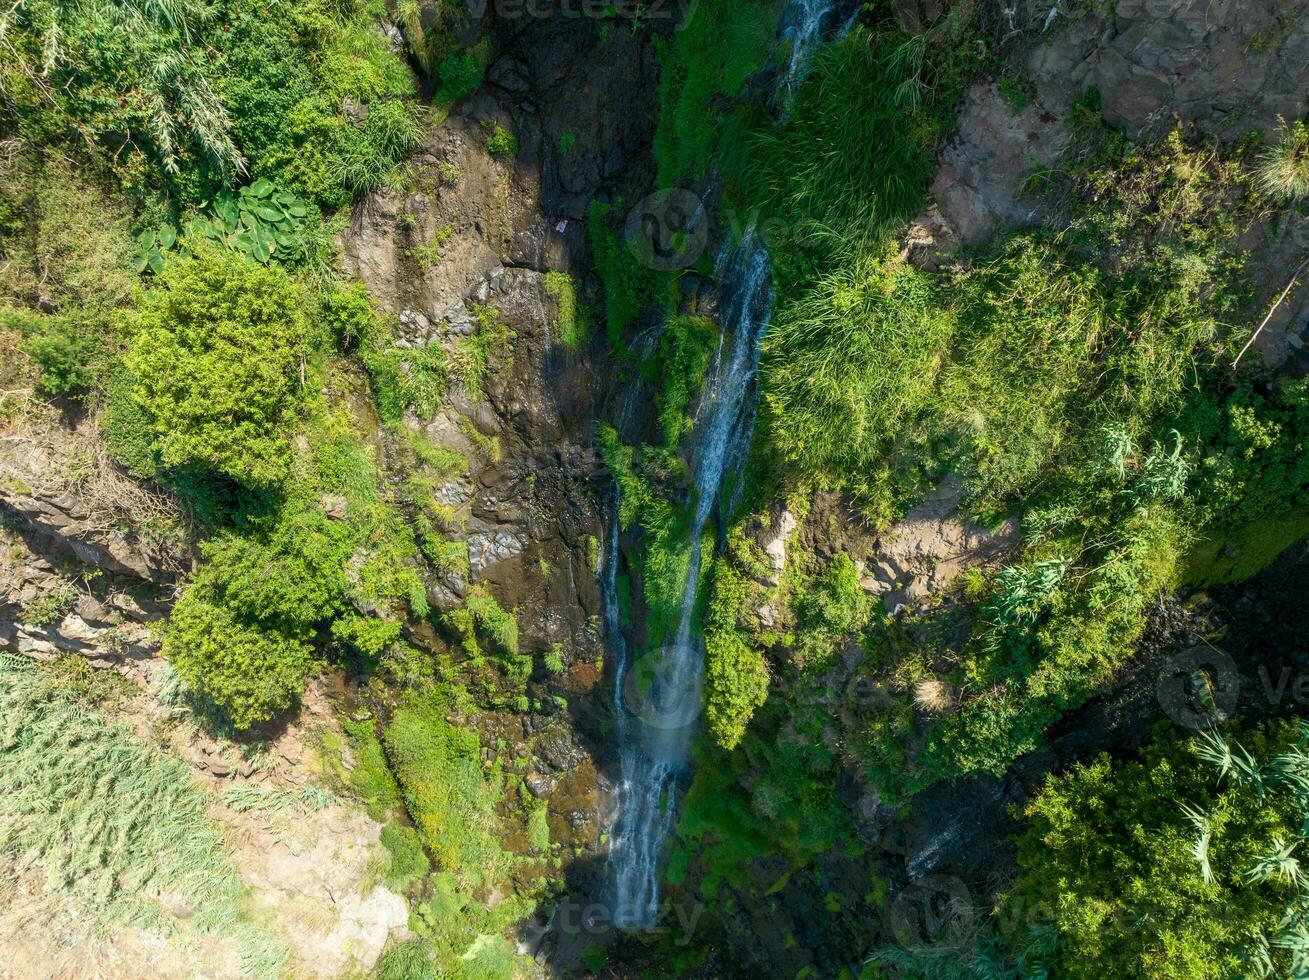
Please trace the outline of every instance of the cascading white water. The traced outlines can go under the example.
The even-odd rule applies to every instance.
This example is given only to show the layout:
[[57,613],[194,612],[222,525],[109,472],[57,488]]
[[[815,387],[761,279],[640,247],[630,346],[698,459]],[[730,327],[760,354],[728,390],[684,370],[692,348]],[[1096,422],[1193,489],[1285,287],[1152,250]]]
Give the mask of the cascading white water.
[[724,309],[723,332],[697,415],[693,450],[694,506],[689,529],[691,556],[674,639],[638,672],[633,670],[623,643],[617,603],[617,522],[611,529],[603,570],[606,626],[610,638],[617,638],[615,681],[619,747],[619,777],[614,794],[609,856],[614,888],[613,920],[622,927],[653,926],[658,914],[660,860],[675,817],[674,799],[679,779],[686,770],[694,725],[700,712],[703,671],[703,640],[692,628],[701,561],[701,537],[730,469],[729,461],[742,455],[742,444],[749,439],[753,414],[752,385],[758,366],[760,342],[769,319],[772,297],[768,255],[752,232],[720,262],[720,276],[732,287]]
[[[782,35],[790,46],[780,88],[792,93],[802,83],[812,52],[832,27],[828,21],[844,6],[850,5],[836,0],[790,0],[783,13],[782,26]],[[836,33],[843,34],[851,27],[859,9],[857,3],[849,15],[849,21]]]
[[[650,928],[659,918],[659,871],[666,843],[674,827],[678,784],[688,770],[691,740],[700,711],[704,650],[703,637],[695,633],[693,621],[702,561],[702,536],[709,518],[720,501],[724,483],[746,454],[754,422],[754,381],[758,368],[761,342],[770,320],[772,300],[770,261],[766,250],[752,229],[718,263],[719,280],[724,284],[722,334],[697,412],[691,450],[695,502],[689,530],[690,558],[677,627],[671,642],[634,670],[622,632],[618,602],[618,499],[614,500],[613,517],[602,570],[605,627],[612,655],[616,657],[615,684],[619,772],[611,797],[609,858],[613,923],[623,928]],[[791,43],[784,83],[789,89],[798,85],[807,59],[826,28],[824,21],[838,6],[838,0],[791,0],[783,17],[783,31]]]

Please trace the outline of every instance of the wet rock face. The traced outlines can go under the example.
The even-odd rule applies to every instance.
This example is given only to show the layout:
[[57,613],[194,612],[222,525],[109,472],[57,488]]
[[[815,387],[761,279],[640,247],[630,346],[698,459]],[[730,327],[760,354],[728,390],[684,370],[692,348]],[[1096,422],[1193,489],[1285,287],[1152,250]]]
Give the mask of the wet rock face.
[[[1177,121],[1192,122],[1225,139],[1253,130],[1275,128],[1280,116],[1292,121],[1305,114],[1309,57],[1309,2],[1297,0],[1121,0],[1107,10],[1064,23],[1057,14],[1049,23],[1049,39],[1031,53],[1029,68],[1045,103],[1062,109],[1092,86],[1100,91],[1106,118],[1133,137],[1167,130]],[[1048,18],[1049,3],[1031,4],[1029,18]]]
[[658,65],[651,35],[672,30],[680,20],[685,2],[647,4],[646,31],[607,30],[602,19],[581,15],[587,5],[548,0],[525,6],[539,14],[512,15],[507,4],[496,25],[504,53],[487,71],[488,86],[518,123],[522,163],[539,175],[541,210],[555,222],[561,218],[582,222],[592,199],[605,190],[634,193],[645,188],[650,174],[648,152],[657,116]]
[[[439,610],[457,606],[472,586],[485,585],[505,609],[517,607],[525,649],[563,645],[577,664],[598,661],[601,650],[594,618],[600,607],[593,563],[602,518],[596,492],[603,470],[593,446],[593,427],[617,383],[611,362],[593,351],[567,349],[558,342],[556,302],[547,288],[546,273],[556,270],[573,274],[580,290],[587,284],[589,261],[584,219],[591,200],[632,194],[648,182],[648,148],[653,134],[656,67],[650,31],[606,30],[569,4],[489,8],[468,26],[492,30],[498,55],[486,71],[486,85],[429,132],[410,162],[415,178],[406,190],[383,188],[358,204],[341,241],[345,269],[361,279],[379,306],[395,315],[394,341],[402,350],[440,346],[453,353],[479,330],[479,319],[491,307],[511,332],[510,349],[476,392],[454,383],[441,410],[431,419],[408,418],[407,425],[437,446],[456,451],[470,461],[468,472],[435,487],[434,499],[450,511],[441,533],[467,545],[468,567],[433,574],[428,597]],[[492,156],[486,142],[496,126],[513,131],[517,154]]]

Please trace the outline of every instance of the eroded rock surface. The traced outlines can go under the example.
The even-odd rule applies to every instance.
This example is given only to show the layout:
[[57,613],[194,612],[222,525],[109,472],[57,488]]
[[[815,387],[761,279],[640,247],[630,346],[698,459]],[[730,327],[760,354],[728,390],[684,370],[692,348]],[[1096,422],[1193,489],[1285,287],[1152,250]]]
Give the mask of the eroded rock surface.
[[1067,14],[1045,3],[1027,4],[1028,23],[1048,25],[1048,39],[1032,52],[1028,66],[1046,104],[1061,110],[1091,87],[1099,90],[1106,118],[1135,138],[1143,133],[1167,131],[1176,121],[1191,122],[1226,139],[1255,129],[1272,130],[1280,118],[1296,120],[1306,112],[1305,64],[1309,59],[1309,3],[1296,0],[1121,0],[1103,9],[1080,4]]

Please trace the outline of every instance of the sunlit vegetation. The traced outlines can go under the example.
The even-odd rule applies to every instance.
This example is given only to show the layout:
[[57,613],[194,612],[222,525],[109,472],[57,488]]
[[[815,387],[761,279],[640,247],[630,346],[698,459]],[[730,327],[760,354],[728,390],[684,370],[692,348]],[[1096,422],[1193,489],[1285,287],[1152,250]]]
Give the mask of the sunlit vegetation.
[[228,854],[219,830],[206,813],[212,798],[194,784],[188,766],[144,741],[127,726],[109,722],[77,703],[56,677],[20,658],[2,655],[0,663],[0,836],[5,842],[4,859],[11,869],[35,869],[53,892],[70,900],[83,920],[90,926],[128,925],[160,930],[161,937],[178,928],[178,921],[160,897],[189,903],[188,932],[229,937],[237,942],[243,967],[252,976],[277,977],[288,954],[287,947],[250,917],[244,882]]

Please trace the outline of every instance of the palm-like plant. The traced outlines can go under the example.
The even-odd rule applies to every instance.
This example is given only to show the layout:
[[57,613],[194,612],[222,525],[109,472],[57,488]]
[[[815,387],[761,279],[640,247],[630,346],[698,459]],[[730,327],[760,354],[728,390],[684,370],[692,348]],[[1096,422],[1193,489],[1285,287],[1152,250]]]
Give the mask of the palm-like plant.
[[70,34],[128,39],[139,70],[134,82],[118,82],[129,87],[115,93],[121,100],[136,95],[148,109],[145,127],[167,172],[180,173],[179,146],[188,138],[210,157],[226,177],[238,176],[246,171],[246,162],[233,140],[229,117],[209,78],[209,65],[203,44],[192,44],[200,29],[214,17],[205,0],[17,0],[0,19],[0,53],[53,101],[56,86],[70,84],[50,78],[63,68],[74,74],[84,67],[74,64],[66,43]]
[[1293,853],[1300,843],[1298,839],[1288,843],[1279,836],[1273,839],[1273,852],[1258,859],[1254,865],[1244,873],[1243,878],[1248,883],[1261,883],[1277,878],[1297,887],[1300,883],[1301,879],[1299,863]]
[[1209,850],[1212,839],[1212,824],[1210,818],[1196,809],[1186,804],[1182,804],[1182,810],[1185,815],[1195,827],[1198,833],[1192,844],[1191,852],[1200,867],[1202,879],[1206,885],[1212,885],[1215,880],[1209,857]]
[[1200,733],[1195,750],[1200,759],[1215,766],[1219,771],[1219,780],[1230,778],[1254,790],[1259,798],[1264,797],[1265,783],[1263,769],[1240,744],[1229,743],[1216,729]]

